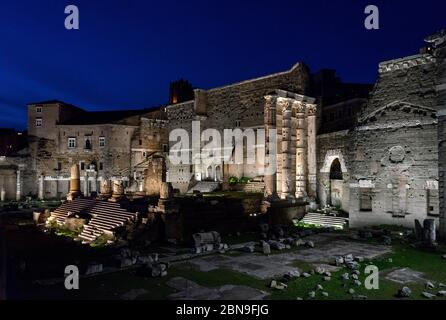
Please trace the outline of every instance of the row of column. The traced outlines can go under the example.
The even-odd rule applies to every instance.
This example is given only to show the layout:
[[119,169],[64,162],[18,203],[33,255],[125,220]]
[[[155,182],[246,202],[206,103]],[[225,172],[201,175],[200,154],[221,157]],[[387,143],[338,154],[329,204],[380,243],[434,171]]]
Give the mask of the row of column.
[[[266,96],[264,118],[266,139],[266,159],[273,159],[277,154],[276,141],[271,141],[270,131],[278,128],[282,128],[282,134],[280,139],[282,163],[281,164],[281,183],[280,198],[284,199],[293,198],[301,199],[314,198],[316,194],[316,105],[290,98],[284,98],[273,96]],[[277,172],[274,170],[265,175],[265,198],[271,200],[278,198],[277,189]],[[278,108],[282,116],[282,123],[277,124],[277,118]],[[295,159],[295,177],[293,173],[292,165]],[[295,130],[294,140],[293,138],[293,130]],[[308,97],[313,103],[314,99]]]

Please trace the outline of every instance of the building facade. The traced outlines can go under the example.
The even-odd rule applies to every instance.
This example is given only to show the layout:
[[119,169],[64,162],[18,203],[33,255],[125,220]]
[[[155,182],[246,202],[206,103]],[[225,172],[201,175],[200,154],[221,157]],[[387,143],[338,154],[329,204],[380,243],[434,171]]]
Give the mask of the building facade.
[[[256,183],[255,191],[265,192],[266,197],[276,196],[281,199],[302,198],[323,206],[335,206],[349,213],[351,226],[394,224],[412,227],[415,219],[433,218],[439,222],[441,232],[445,233],[444,179],[446,167],[445,129],[445,33],[441,32],[425,40],[429,43],[420,54],[384,62],[379,65],[379,77],[374,87],[366,84],[342,83],[331,69],[313,75],[302,62],[286,71],[209,90],[194,89],[185,80],[171,85],[170,104],[156,109],[108,112],[89,112],[57,100],[28,104],[28,147],[0,159],[0,186],[3,199],[19,199],[30,194],[42,199],[63,197],[69,192],[69,177],[71,164],[80,164],[81,190],[85,195],[92,196],[101,192],[102,187],[118,181],[129,195],[158,195],[161,183],[168,180],[179,193],[190,192],[204,183],[226,186],[231,177],[250,179]],[[268,131],[277,130],[275,158],[277,170],[270,174],[266,170],[271,154],[271,141]],[[230,145],[224,144],[227,129],[242,138],[242,162],[234,160],[238,146],[230,135]],[[167,154],[181,151],[187,155],[178,163],[173,163]],[[219,133],[218,139],[207,135],[212,128]],[[203,160],[202,150],[207,150],[206,157],[214,159],[209,163]],[[185,134],[189,139],[181,140],[172,132]],[[220,139],[221,144],[205,149],[209,144]],[[255,161],[248,161],[250,151],[256,154]]]

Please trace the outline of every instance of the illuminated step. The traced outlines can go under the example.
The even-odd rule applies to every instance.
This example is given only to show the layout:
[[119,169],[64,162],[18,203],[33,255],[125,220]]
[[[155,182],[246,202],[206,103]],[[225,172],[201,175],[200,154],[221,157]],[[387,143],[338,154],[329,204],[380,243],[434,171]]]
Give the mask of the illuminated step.
[[347,218],[330,216],[316,213],[309,213],[299,222],[306,224],[311,224],[324,226],[331,227],[335,227],[342,228],[347,224],[348,220]]

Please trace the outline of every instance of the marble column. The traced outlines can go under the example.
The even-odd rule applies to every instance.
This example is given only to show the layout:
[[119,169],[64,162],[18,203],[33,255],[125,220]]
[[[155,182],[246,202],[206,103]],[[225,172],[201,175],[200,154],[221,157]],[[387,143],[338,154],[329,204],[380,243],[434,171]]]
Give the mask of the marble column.
[[293,106],[295,108],[296,118],[296,172],[296,198],[301,199],[306,198],[307,194],[306,189],[307,189],[306,180],[307,162],[306,164],[307,156],[307,142],[305,108],[304,104],[300,101],[296,101]]
[[19,201],[21,200],[22,188],[21,178],[21,174],[20,170],[17,170],[16,176],[17,180],[16,187],[16,200]]
[[292,185],[295,177],[292,177],[292,170],[291,166],[292,162],[291,155],[291,121],[292,111],[290,107],[290,102],[286,100],[285,101],[281,101],[280,108],[282,108],[282,137],[281,146],[282,160],[281,183],[282,184],[281,191],[281,198],[286,199],[293,195],[291,194],[293,187]]
[[68,195],[67,196],[67,200],[73,200],[76,198],[81,196],[82,194],[80,190],[80,174],[79,167],[77,164],[73,164],[71,168],[70,185],[70,190]]
[[84,195],[88,197],[90,195],[89,188],[89,177],[87,171],[85,171],[84,176]]
[[44,177],[42,174],[39,178],[38,193],[38,198],[41,200],[45,199],[44,198]]
[[275,145],[278,141],[270,141],[270,130],[276,130],[276,99],[272,96],[266,96],[265,106],[264,111],[265,135],[265,166],[269,167],[265,172],[264,181],[265,179],[265,192],[264,196],[266,200],[274,200],[278,198],[277,191],[277,172],[276,168],[272,168],[271,166],[276,164],[276,151],[277,149]]
[[317,192],[317,183],[316,179],[317,171],[316,144],[317,146],[316,136],[317,132],[316,115],[317,108],[316,105],[309,104],[307,107],[307,144],[308,152],[307,156],[308,170],[308,179],[309,183],[308,190],[308,196],[312,199],[310,200],[315,200]]

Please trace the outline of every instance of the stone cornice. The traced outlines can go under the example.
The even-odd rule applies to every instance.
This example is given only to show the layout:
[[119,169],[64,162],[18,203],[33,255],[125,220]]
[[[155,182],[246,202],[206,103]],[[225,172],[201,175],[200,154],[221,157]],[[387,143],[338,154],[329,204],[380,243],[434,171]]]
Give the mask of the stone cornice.
[[437,111],[436,110],[431,108],[413,104],[407,102],[401,101],[398,100],[388,104],[373,111],[363,117],[359,118],[358,121],[359,124],[365,123],[370,119],[377,116],[378,115],[384,111],[388,109],[403,109],[407,108],[413,110],[429,113],[431,115],[435,116],[436,119],[437,115]]
[[379,72],[380,74],[394,71],[407,69],[418,66],[430,64],[436,62],[435,57],[429,54],[420,54],[416,55],[402,58],[383,62],[379,64]]

